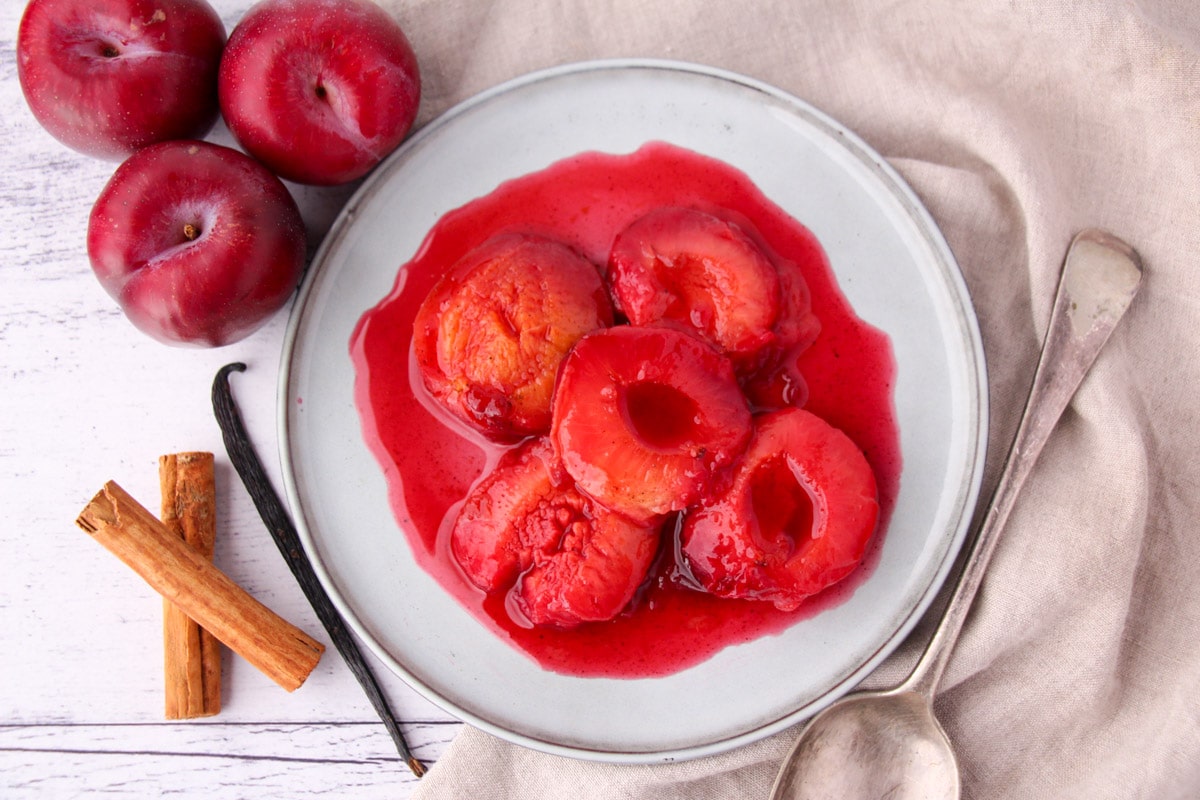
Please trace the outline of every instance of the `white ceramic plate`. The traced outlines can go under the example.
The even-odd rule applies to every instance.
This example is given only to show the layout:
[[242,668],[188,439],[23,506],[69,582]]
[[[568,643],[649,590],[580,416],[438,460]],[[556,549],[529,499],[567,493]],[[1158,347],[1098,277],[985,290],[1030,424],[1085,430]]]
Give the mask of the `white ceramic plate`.
[[[649,762],[698,757],[747,743],[799,722],[853,687],[900,643],[933,598],[964,538],[980,484],[987,429],[985,368],[976,322],[956,263],[932,220],[901,179],[851,132],[808,105],[769,86],[717,70],[661,61],[604,61],[560,67],[509,82],[460,105],[420,131],[376,170],[349,202],[318,253],[291,318],[282,365],[279,413],[286,490],[306,548],[324,584],[350,625],[384,663],[427,697],[467,722],[525,746],[572,756],[620,762]],[[666,141],[722,160],[746,173],[768,197],[812,230],[825,248],[840,286],[859,316],[891,336],[897,367],[895,399],[904,463],[897,500],[876,568],[847,600],[774,636],[725,649],[709,660],[672,676],[652,679],[577,678],[548,672],[488,631],[416,564],[389,506],[384,478],[363,438],[353,396],[354,372],[348,345],[358,317],[390,292],[398,266],[410,258],[439,217],[511,179],[583,151],[630,152],[651,140]]]

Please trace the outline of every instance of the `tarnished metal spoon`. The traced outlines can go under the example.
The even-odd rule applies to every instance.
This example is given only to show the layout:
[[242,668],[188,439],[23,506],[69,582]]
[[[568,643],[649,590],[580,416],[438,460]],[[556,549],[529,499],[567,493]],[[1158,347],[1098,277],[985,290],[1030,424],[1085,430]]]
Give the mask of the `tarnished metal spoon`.
[[960,795],[960,778],[954,750],[932,710],[932,698],[1018,492],[1057,421],[1137,291],[1141,277],[1141,261],[1133,249],[1115,237],[1096,229],[1077,234],[1068,250],[1047,333],[1024,414],[992,500],[939,625],[909,677],[893,690],[853,693],[832,704],[810,721],[784,762],[770,796],[771,800],[864,800],[877,798],[956,800]]

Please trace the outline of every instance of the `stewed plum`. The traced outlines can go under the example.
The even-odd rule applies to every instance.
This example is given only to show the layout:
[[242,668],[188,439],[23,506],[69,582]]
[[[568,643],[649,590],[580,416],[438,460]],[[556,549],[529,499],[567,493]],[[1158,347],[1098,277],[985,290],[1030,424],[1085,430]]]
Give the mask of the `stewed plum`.
[[739,374],[752,374],[768,362],[811,342],[819,326],[811,312],[807,286],[795,265],[774,260],[739,224],[705,211],[680,206],[655,209],[636,219],[616,236],[609,258],[609,280],[615,305],[634,325],[669,324],[695,332],[730,357]]
[[566,469],[584,490],[608,506],[642,521],[686,508],[719,490],[743,450],[750,435],[750,411],[728,360],[709,345],[693,335],[666,327],[616,326],[581,338],[564,362],[555,395],[552,434]]
[[526,436],[545,433],[550,427],[551,398],[559,364],[580,336],[613,323],[612,310],[597,267],[563,243],[522,233],[496,236],[468,253],[439,281],[420,308],[414,326],[414,351],[425,386],[448,410],[492,440],[514,442]]
[[733,485],[723,497],[686,515],[681,530],[681,553],[691,573],[705,590],[720,597],[770,601],[780,610],[789,610],[847,576],[860,562],[876,527],[879,509],[876,479],[863,453],[845,434],[806,410],[793,408],[757,416],[754,436],[734,475]]
[[581,493],[562,467],[548,439],[533,438],[505,454],[498,465],[470,492],[457,518],[450,538],[453,554],[466,575],[478,587],[489,592],[508,592],[511,605],[532,624],[568,628],[586,622],[610,620],[623,610],[645,578],[659,545],[658,526],[637,524]]

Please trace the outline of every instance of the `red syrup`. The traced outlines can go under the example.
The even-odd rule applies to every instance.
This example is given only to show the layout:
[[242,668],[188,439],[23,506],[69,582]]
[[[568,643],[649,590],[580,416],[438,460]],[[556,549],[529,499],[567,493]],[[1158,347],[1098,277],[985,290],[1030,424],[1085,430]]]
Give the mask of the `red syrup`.
[[[439,219],[414,257],[400,268],[393,291],[360,319],[350,345],[356,372],[355,396],[367,443],[383,468],[394,513],[419,564],[483,624],[546,669],[568,675],[637,678],[670,675],[705,660],[723,648],[773,634],[844,600],[874,567],[898,489],[901,460],[892,397],[895,367],[889,339],[856,316],[837,286],[823,250],[810,231],[765,197],[744,174],[717,160],[664,143],[650,143],[630,155],[583,153],[513,180]],[[653,571],[628,609],[616,619],[567,630],[527,627],[510,616],[503,596],[488,596],[465,580],[449,551],[449,534],[461,502],[476,481],[496,463],[504,448],[472,433],[437,406],[424,389],[412,353],[413,320],[420,305],[440,275],[467,252],[503,230],[539,234],[567,242],[598,265],[605,265],[614,235],[645,211],[668,205],[692,206],[743,224],[771,256],[796,262],[806,279],[822,332],[798,362],[808,392],[803,406],[845,431],[863,450],[877,477],[881,508],[879,529],[862,565],[851,576],[788,613],[764,602],[718,599],[690,587],[677,568],[671,522],[664,528],[663,545]]]

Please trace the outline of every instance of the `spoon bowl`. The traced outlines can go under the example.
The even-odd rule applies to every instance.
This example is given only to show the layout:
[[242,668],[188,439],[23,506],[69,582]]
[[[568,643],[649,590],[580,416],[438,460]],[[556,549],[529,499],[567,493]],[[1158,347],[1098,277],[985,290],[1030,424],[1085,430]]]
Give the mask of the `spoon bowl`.
[[953,747],[932,710],[932,699],[951,652],[1018,493],[1062,413],[1137,292],[1141,278],[1141,260],[1130,246],[1106,232],[1089,228],[1074,237],[1066,257],[1044,343],[1022,419],[992,499],[939,624],[910,676],[894,690],[851,693],[812,718],[785,760],[770,796],[771,800],[920,799],[956,800],[960,795],[960,778]]
[[[812,800],[819,798],[888,798],[892,800],[953,800],[959,797],[959,774],[954,750],[924,695],[911,690],[894,689],[888,691],[855,693],[814,717],[790,753],[772,796]],[[890,764],[890,769],[878,769],[880,763]]]

